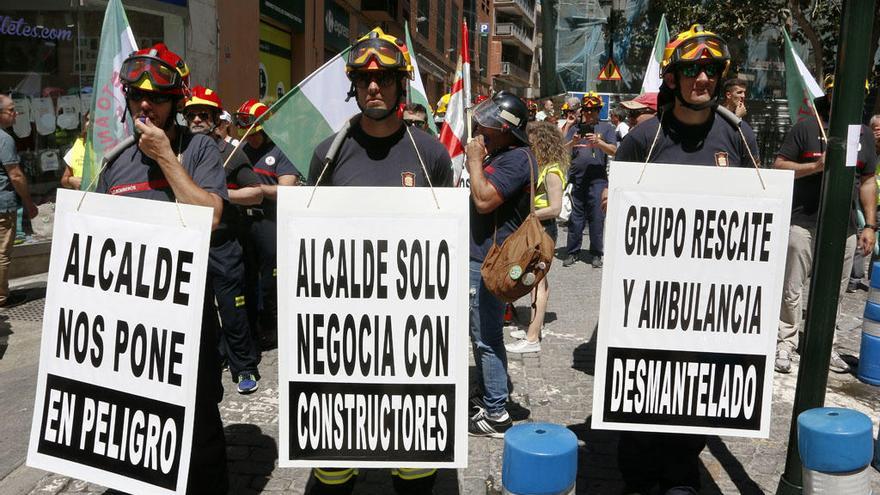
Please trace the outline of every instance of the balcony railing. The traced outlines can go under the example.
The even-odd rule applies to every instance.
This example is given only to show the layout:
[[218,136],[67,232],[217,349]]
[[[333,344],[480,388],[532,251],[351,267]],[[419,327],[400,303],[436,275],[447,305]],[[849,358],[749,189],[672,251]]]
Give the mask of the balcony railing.
[[535,23],[536,11],[534,3],[531,7],[526,0],[495,0],[494,4],[495,8],[503,8],[507,6],[516,6],[524,16],[528,18],[532,25]]
[[525,30],[519,26],[513,23],[495,23],[495,36],[510,36],[516,39],[525,47],[529,50],[534,50],[534,43],[528,36]]
[[501,61],[501,76],[508,76],[518,78],[523,80],[527,82],[529,81],[529,72],[510,62]]

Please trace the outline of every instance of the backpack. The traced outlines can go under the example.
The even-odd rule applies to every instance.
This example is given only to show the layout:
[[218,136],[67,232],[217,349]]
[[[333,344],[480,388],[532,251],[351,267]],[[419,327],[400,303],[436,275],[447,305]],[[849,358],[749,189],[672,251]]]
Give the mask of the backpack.
[[497,213],[492,246],[482,264],[481,273],[486,288],[502,301],[512,302],[529,293],[548,273],[552,262],[555,246],[553,241],[549,236],[535,214],[534,199],[535,194],[534,177],[534,164],[531,154],[527,153],[530,166],[530,213],[519,227],[500,246],[494,241],[497,234]]

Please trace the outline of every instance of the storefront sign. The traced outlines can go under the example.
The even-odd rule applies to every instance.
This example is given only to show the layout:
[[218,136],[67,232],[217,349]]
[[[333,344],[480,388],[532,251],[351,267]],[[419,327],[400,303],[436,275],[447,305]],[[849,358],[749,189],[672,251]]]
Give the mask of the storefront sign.
[[262,21],[260,25],[259,56],[259,99],[269,105],[281,98],[291,87],[291,36],[289,32],[280,30]]
[[185,493],[191,451],[198,359],[212,211],[208,208],[98,194],[58,189],[43,325],[38,381],[27,461],[28,465],[132,493]]
[[592,427],[599,429],[706,434],[767,438],[769,434],[776,336],[787,248],[793,175],[790,171],[760,170],[763,186],[755,169],[616,162],[612,164],[599,323]]
[[337,187],[319,189],[308,207],[312,188],[279,188],[279,233],[279,314],[280,466],[403,467],[460,468],[467,465],[468,305],[468,192],[456,188],[434,189],[439,209],[430,189]]
[[294,32],[300,33],[304,31],[305,5],[305,0],[260,0],[260,14],[268,17],[289,27]]
[[13,36],[39,38],[40,39],[56,41],[72,41],[73,33],[71,29],[50,28],[39,25],[32,25],[27,23],[24,18],[15,19],[9,16],[0,15],[0,34]]
[[337,51],[342,51],[349,47],[350,43],[349,13],[331,0],[325,1],[324,30],[324,41],[328,48],[334,49]]

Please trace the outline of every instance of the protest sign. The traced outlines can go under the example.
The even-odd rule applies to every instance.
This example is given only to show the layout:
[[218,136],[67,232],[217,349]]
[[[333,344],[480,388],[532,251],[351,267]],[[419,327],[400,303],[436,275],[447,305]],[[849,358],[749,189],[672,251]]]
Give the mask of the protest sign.
[[598,334],[592,422],[593,428],[641,431],[711,434],[766,438],[769,434],[774,354],[787,248],[793,175],[790,171],[760,170],[764,186],[755,169],[616,162],[612,165]]
[[73,191],[58,190],[44,315],[39,370],[27,465],[132,493],[184,493],[186,486],[191,447],[198,358],[212,212],[209,208]]
[[468,291],[469,232],[467,192],[461,189],[326,187],[317,190],[311,205],[307,207],[312,188],[279,188],[278,282],[279,286],[279,465],[297,467],[467,467]]

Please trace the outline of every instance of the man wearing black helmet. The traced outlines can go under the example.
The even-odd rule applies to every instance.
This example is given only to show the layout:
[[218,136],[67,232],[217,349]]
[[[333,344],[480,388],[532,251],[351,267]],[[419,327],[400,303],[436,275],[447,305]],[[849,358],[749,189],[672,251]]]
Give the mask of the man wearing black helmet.
[[[330,137],[316,147],[310,166],[308,181],[309,185],[332,186],[392,187],[452,187],[452,168],[449,154],[438,140],[419,127],[406,125],[397,112],[406,95],[407,80],[413,77],[411,62],[405,42],[376,28],[355,43],[350,51],[345,71],[352,84],[348,97],[354,97],[362,113],[354,118],[349,129],[341,131],[342,139],[337,149],[330,151],[337,135]],[[312,470],[314,480],[309,491],[311,495],[342,495],[352,493],[358,474],[358,469],[325,467]],[[391,470],[395,491],[400,494],[432,493],[437,469],[425,468],[399,468]]]
[[[693,25],[690,30],[681,33],[666,46],[661,67],[663,81],[660,98],[674,103],[661,108],[659,114],[633,128],[617,148],[616,159],[620,161],[662,163],[728,167],[757,167],[757,144],[751,128],[728,113],[725,118],[716,108],[721,79],[729,66],[730,58],[725,42],[718,36],[699,25]],[[617,460],[626,485],[625,493],[649,493],[659,483],[660,493],[675,494],[690,494],[699,492],[700,483],[699,456],[706,444],[706,435],[633,432],[621,432]]]
[[512,424],[510,417],[505,408],[508,396],[507,356],[503,340],[503,322],[504,304],[486,288],[481,275],[481,265],[493,243],[500,244],[519,227],[529,211],[530,174],[537,181],[536,160],[529,147],[526,127],[529,117],[529,110],[519,98],[502,90],[474,108],[474,138],[467,144],[466,151],[471,193],[470,212],[470,329],[479,388],[471,402],[475,407],[469,423],[470,435],[502,438]]

